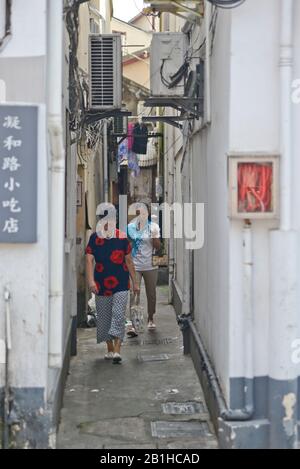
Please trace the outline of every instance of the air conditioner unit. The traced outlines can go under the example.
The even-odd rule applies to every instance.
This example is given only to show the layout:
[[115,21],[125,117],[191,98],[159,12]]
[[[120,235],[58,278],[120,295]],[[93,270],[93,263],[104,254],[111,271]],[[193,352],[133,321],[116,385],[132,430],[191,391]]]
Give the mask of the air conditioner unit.
[[151,96],[156,97],[183,97],[185,89],[185,81],[184,77],[174,86],[167,86],[172,83],[172,78],[184,64],[189,44],[187,35],[181,32],[177,33],[166,32],[164,33],[154,33],[151,45],[150,64],[150,80]]
[[122,107],[122,63],[121,34],[91,34],[89,37],[89,74],[90,80],[89,103],[89,108],[96,110],[119,109]]

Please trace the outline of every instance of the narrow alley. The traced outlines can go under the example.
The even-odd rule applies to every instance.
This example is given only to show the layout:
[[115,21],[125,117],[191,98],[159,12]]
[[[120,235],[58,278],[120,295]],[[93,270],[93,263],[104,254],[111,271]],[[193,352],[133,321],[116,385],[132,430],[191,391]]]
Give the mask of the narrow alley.
[[105,347],[95,345],[95,329],[80,329],[78,341],[78,355],[72,361],[65,392],[57,443],[58,448],[69,449],[124,449],[128,448],[133,449],[212,449],[217,448],[217,442],[197,376],[191,358],[183,355],[181,332],[177,324],[173,307],[167,304],[167,286],[158,289],[158,312],[157,316],[158,330],[154,332],[144,332],[137,338],[127,338],[124,344],[122,366],[104,360]]
[[[300,0],[0,0],[0,449],[96,449],[100,450],[145,449],[163,453],[207,449],[298,449],[300,444],[300,215]],[[144,331],[139,330],[143,309]]]

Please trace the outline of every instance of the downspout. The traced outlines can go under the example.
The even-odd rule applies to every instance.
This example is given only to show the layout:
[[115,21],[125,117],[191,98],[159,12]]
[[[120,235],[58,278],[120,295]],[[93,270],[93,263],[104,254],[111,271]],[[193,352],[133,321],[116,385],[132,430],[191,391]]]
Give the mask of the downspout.
[[206,41],[205,46],[206,50],[205,63],[205,89],[206,105],[206,109],[205,124],[211,124],[211,41],[210,26],[212,14],[212,4],[207,0],[206,0],[205,7],[205,33]]
[[[104,201],[108,203],[109,195],[109,171],[108,164],[109,166],[108,153],[108,140],[107,136],[108,126],[108,120],[104,118],[103,125],[103,152],[104,156],[103,163],[104,169],[103,167],[104,173]],[[111,0],[105,0],[103,3],[104,10],[103,15],[104,34],[111,34],[111,18],[113,9]]]
[[[169,291],[168,300],[169,304],[172,304],[173,298],[173,290],[172,285],[174,274],[174,264],[175,260],[174,251],[174,221],[175,223],[174,211],[170,211],[170,229],[169,252]],[[172,147],[171,151],[168,157],[168,202],[170,206],[174,204],[174,175],[175,147]],[[172,127],[172,141],[175,142],[175,129],[176,128]]]
[[[183,153],[181,166],[182,176],[182,191],[183,207],[185,207],[184,203],[185,204],[191,202],[191,170],[190,139],[188,123],[186,123],[183,129],[183,148],[182,153]],[[183,259],[183,274],[184,276],[183,281],[182,304],[182,315],[189,316],[191,308],[191,289],[190,250],[186,249],[186,242],[189,241],[186,237],[185,231],[183,237],[184,244],[183,249],[184,254]],[[185,222],[185,211],[183,211],[183,229]]]
[[10,304],[11,295],[7,285],[4,290],[5,310],[5,376],[4,413],[3,420],[4,424],[3,433],[3,449],[9,449],[10,443],[10,410],[12,399],[11,389],[10,382],[10,353],[12,348],[11,327]]
[[47,103],[48,115],[48,131],[51,157],[50,166],[50,263],[49,312],[49,368],[62,368],[63,338],[63,294],[64,272],[64,250],[65,228],[65,154],[63,138],[62,105],[63,55],[62,51],[63,45],[63,0],[48,0],[47,4],[48,20],[48,65],[47,69],[48,83]]
[[7,44],[11,38],[12,34],[11,27],[12,4],[12,0],[10,0],[6,2],[5,18],[5,22],[4,26],[3,31],[0,32],[0,51],[2,51]]
[[283,0],[281,12],[281,32],[280,55],[280,72],[281,104],[281,145],[282,149],[281,154],[281,179],[280,183],[281,203],[281,222],[280,229],[283,231],[289,231],[292,226],[292,135],[292,116],[291,93],[291,89],[293,69],[293,22],[294,0]]
[[104,182],[104,201],[108,203],[109,193],[109,188],[108,169],[108,147],[107,128],[108,128],[107,124],[107,120],[105,119],[103,123],[103,162]]
[[298,371],[297,367],[291,358],[291,344],[298,338],[299,312],[299,232],[293,225],[292,209],[294,204],[293,197],[293,178],[294,166],[293,143],[293,119],[291,94],[293,74],[293,55],[294,15],[296,2],[292,0],[285,0],[280,3],[279,15],[280,29],[279,70],[280,84],[280,115],[279,119],[280,129],[280,229],[270,231],[270,309],[271,314],[269,325],[269,389],[268,400],[270,427],[270,448],[276,448],[291,449],[297,446],[297,409],[299,404],[298,393]]

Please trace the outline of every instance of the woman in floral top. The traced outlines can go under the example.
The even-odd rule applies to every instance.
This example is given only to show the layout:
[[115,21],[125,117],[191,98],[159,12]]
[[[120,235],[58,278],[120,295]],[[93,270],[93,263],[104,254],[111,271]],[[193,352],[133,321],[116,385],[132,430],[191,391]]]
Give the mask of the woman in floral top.
[[92,233],[86,249],[86,269],[89,288],[96,296],[97,324],[97,343],[106,342],[108,350],[105,359],[112,359],[113,363],[121,363],[121,358],[120,351],[125,332],[125,319],[128,296],[130,285],[129,275],[131,276],[134,290],[138,293],[139,287],[136,281],[136,277],[135,270],[131,255],[131,246],[125,234],[121,233],[118,229],[109,234],[107,227],[100,233]]

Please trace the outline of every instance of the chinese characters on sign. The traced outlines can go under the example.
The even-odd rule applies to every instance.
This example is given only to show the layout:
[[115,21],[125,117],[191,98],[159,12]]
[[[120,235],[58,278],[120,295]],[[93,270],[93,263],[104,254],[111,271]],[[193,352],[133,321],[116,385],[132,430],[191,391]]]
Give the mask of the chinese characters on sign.
[[0,105],[0,243],[35,243],[37,239],[37,162],[38,108],[34,106],[15,106],[14,105]]

